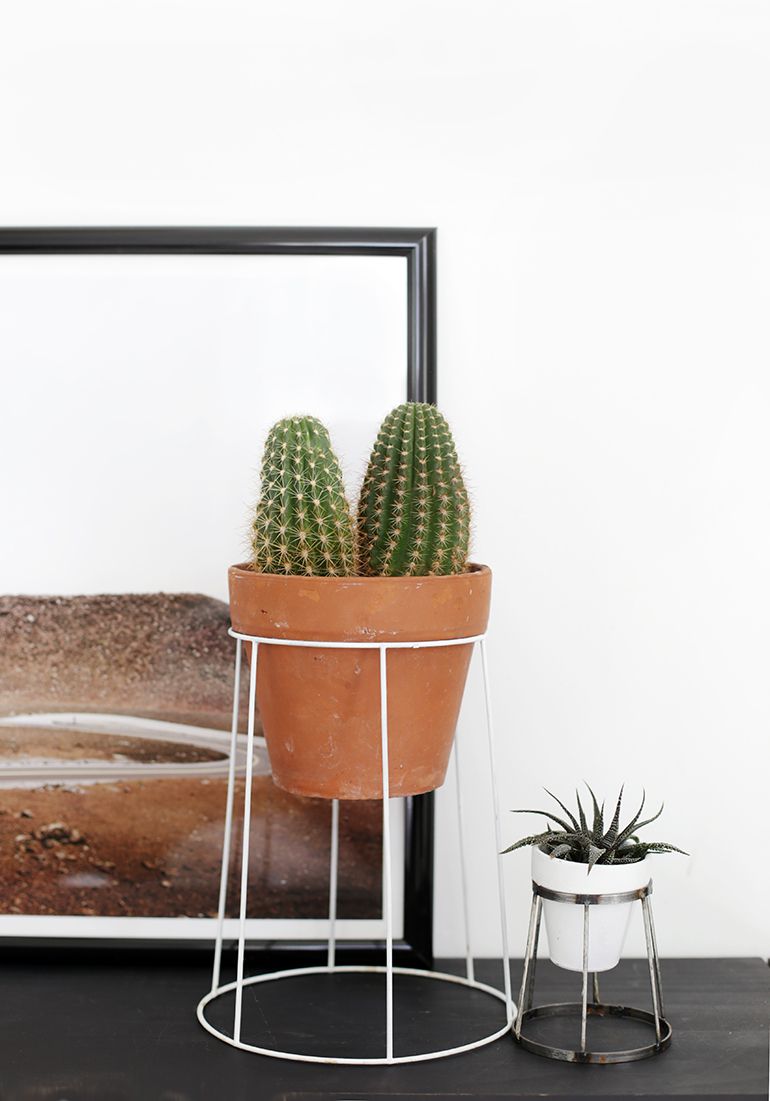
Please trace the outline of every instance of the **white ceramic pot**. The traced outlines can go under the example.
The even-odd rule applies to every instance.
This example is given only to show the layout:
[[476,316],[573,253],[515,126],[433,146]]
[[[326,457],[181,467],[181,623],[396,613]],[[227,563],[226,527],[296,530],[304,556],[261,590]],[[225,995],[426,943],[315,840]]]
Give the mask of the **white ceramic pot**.
[[[532,847],[532,879],[539,885],[559,892],[575,894],[615,894],[640,889],[650,881],[650,867],[647,859],[635,863],[622,865],[594,865],[588,875],[588,865],[550,857],[538,848]],[[589,912],[588,970],[594,973],[609,970],[617,965],[622,951],[634,902],[590,905]],[[584,906],[542,899],[550,959],[557,965],[570,971],[583,971],[583,928]]]

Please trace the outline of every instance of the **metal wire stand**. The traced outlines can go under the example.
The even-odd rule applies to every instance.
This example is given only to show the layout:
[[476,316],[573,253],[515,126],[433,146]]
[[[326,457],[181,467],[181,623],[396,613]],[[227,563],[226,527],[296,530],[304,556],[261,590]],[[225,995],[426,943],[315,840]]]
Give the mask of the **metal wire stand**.
[[[499,855],[497,863],[503,974],[503,991],[476,980],[470,942],[469,912],[463,830],[459,750],[456,738],[454,745],[462,901],[466,954],[466,976],[393,966],[392,860],[389,803],[389,763],[387,657],[389,650],[478,644],[481,657],[489,763],[497,854],[502,850],[487,658],[484,634],[446,640],[399,643],[322,642],[297,639],[287,640],[242,634],[230,629],[230,635],[236,639],[234,695],[227,797],[216,939],[211,991],[198,1002],[197,1015],[199,1022],[208,1032],[231,1046],[254,1053],[300,1062],[363,1065],[388,1065],[424,1061],[462,1053],[493,1042],[511,1029],[516,1009],[512,1000],[503,865]],[[244,978],[251,802],[255,733],[255,712],[258,653],[262,645],[378,650],[379,655],[383,829],[383,905],[385,925],[385,966],[339,966],[336,962],[336,919],[339,816],[339,801],[332,800],[327,966],[278,971]],[[241,1036],[243,989],[247,986],[290,979],[297,976],[326,974],[375,973],[386,976],[382,1058],[329,1057],[279,1050],[244,1041]],[[505,1003],[505,1023],[495,1031],[458,1047],[398,1056],[394,1055],[393,975],[440,981],[475,989]],[[243,820],[237,964],[235,982],[219,985],[232,827],[242,648],[243,641],[251,644],[249,704]],[[206,1018],[206,1009],[216,998],[235,990],[235,1005],[232,1035],[215,1028]]]
[[[529,928],[519,1004],[514,1025],[514,1040],[527,1050],[549,1058],[571,1062],[605,1064],[635,1061],[658,1054],[670,1045],[672,1034],[671,1024],[663,1017],[660,965],[651,904],[652,881],[643,888],[622,893],[597,895],[565,893],[546,888],[534,882]],[[653,1013],[635,1008],[601,1003],[597,972],[592,974],[592,1000],[588,1001],[588,955],[590,910],[592,906],[625,903],[639,900],[642,907],[653,1008]],[[535,975],[543,899],[583,906],[582,971],[582,1002],[533,1006]],[[642,1047],[609,1051],[591,1051],[586,1049],[587,1017],[604,1018],[629,1018],[654,1026],[655,1041]],[[580,1049],[557,1048],[523,1035],[522,1027],[526,1022],[536,1019],[575,1016],[580,1014]]]

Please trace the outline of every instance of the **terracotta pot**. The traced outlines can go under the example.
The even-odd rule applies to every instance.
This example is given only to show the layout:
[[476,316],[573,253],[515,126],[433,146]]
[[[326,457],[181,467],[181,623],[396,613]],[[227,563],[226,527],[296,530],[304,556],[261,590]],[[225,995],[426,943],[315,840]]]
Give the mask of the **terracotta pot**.
[[[338,650],[262,645],[258,659],[257,696],[275,782],[283,789],[300,795],[351,800],[382,798],[378,650]],[[419,641],[457,638],[484,632],[488,620],[492,575],[488,567],[474,565],[464,574],[435,577],[303,577],[256,573],[245,565],[229,569],[230,606],[233,625],[238,632],[266,637],[334,641]],[[471,645],[388,652],[389,778],[391,795],[411,795],[433,790],[444,781],[472,650]]]

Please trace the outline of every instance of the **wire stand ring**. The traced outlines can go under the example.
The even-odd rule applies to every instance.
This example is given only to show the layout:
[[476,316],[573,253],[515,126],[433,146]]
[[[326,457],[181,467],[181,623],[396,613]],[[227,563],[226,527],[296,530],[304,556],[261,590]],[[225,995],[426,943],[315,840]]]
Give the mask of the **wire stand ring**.
[[[498,854],[497,868],[504,991],[476,980],[471,945],[460,779],[460,759],[457,737],[454,742],[457,813],[459,830],[462,909],[466,950],[466,976],[393,966],[392,862],[389,793],[387,656],[390,649],[414,649],[478,644],[480,650],[496,848],[499,855],[502,849],[488,670],[484,634],[455,639],[414,642],[323,642],[299,639],[279,639],[243,634],[230,629],[229,634],[237,640],[228,784],[214,960],[211,990],[197,1004],[198,1021],[211,1035],[233,1047],[253,1053],[300,1062],[351,1065],[393,1065],[442,1058],[479,1048],[504,1036],[512,1027],[517,1007],[512,1000],[503,863]],[[385,923],[385,966],[337,966],[336,961],[336,925],[339,836],[339,800],[331,800],[331,847],[329,885],[328,943],[327,967],[298,968],[244,978],[246,916],[255,726],[258,650],[264,645],[341,649],[367,649],[379,652],[383,829],[383,907]],[[243,987],[309,975],[358,973],[385,974],[385,1055],[377,1058],[333,1057],[278,1050],[245,1042],[241,1037]],[[456,1047],[401,1056],[394,1055],[393,975],[445,982],[479,991],[504,1003],[505,1021],[498,1030]],[[237,965],[235,982],[220,984],[223,937],[233,817],[236,751],[243,641],[251,644],[248,725],[243,820]],[[216,998],[235,991],[235,1006],[232,1036],[218,1029],[206,1018],[206,1009]]]
[[[204,1028],[217,1038],[231,1045],[250,1052],[295,1061],[344,1065],[392,1065],[430,1060],[460,1054],[487,1045],[510,1031],[511,1025],[508,1021],[494,1033],[453,1048],[407,1056],[395,1056],[388,1060],[381,1058],[321,1057],[281,1051],[234,1041],[230,1036],[214,1028],[205,1017],[204,1008],[218,997],[235,989],[237,982],[232,982],[208,994],[199,1003],[197,1017]],[[244,979],[243,986],[318,974],[345,974],[362,973],[387,974],[386,966],[352,966],[342,965],[330,969],[321,966],[273,972]],[[392,974],[451,983],[480,991],[505,1003],[505,994],[493,987],[475,980],[440,972],[394,966]]]

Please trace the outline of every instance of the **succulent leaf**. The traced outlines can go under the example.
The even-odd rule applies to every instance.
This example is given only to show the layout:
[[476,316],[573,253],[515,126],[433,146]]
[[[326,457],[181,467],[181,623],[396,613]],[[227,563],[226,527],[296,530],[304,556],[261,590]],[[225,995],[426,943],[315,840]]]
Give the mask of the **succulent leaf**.
[[549,850],[549,855],[553,858],[566,858],[571,852],[571,845],[564,843],[555,846],[555,847]]
[[549,796],[554,799],[565,813],[572,824],[573,828],[578,831],[579,827],[579,824],[577,820],[561,800],[546,788],[543,788]]
[[593,818],[592,832],[594,836],[602,836],[604,831],[603,816],[603,804],[600,809],[596,796],[590,786],[586,783],[588,789],[592,799],[594,817]]
[[575,793],[578,809],[580,827],[583,834],[588,835],[588,828],[585,813],[580,800],[578,788]]
[[639,847],[644,849],[648,852],[658,853],[675,852],[685,855],[690,855],[686,851],[672,844],[660,842],[645,842],[640,844]]
[[610,826],[607,832],[604,836],[603,841],[608,846],[613,844],[617,838],[624,786],[622,786],[619,795],[614,815]]
[[509,853],[526,846],[535,845],[539,845],[546,841],[553,836],[552,831],[548,831],[521,839],[503,851],[503,853]]
[[569,831],[572,827],[563,819],[549,811],[543,811],[531,809],[516,809],[511,811],[511,813],[525,813],[536,814],[544,816],[548,821],[549,827],[551,821],[554,821],[564,829]]
[[620,847],[625,841],[633,836],[633,830],[643,828],[655,821],[660,817],[664,808],[662,803],[657,813],[649,818],[640,822],[638,816],[623,829],[619,834],[613,847]]
[[605,850],[598,846],[592,844],[589,849],[588,860],[589,870],[604,856]]

